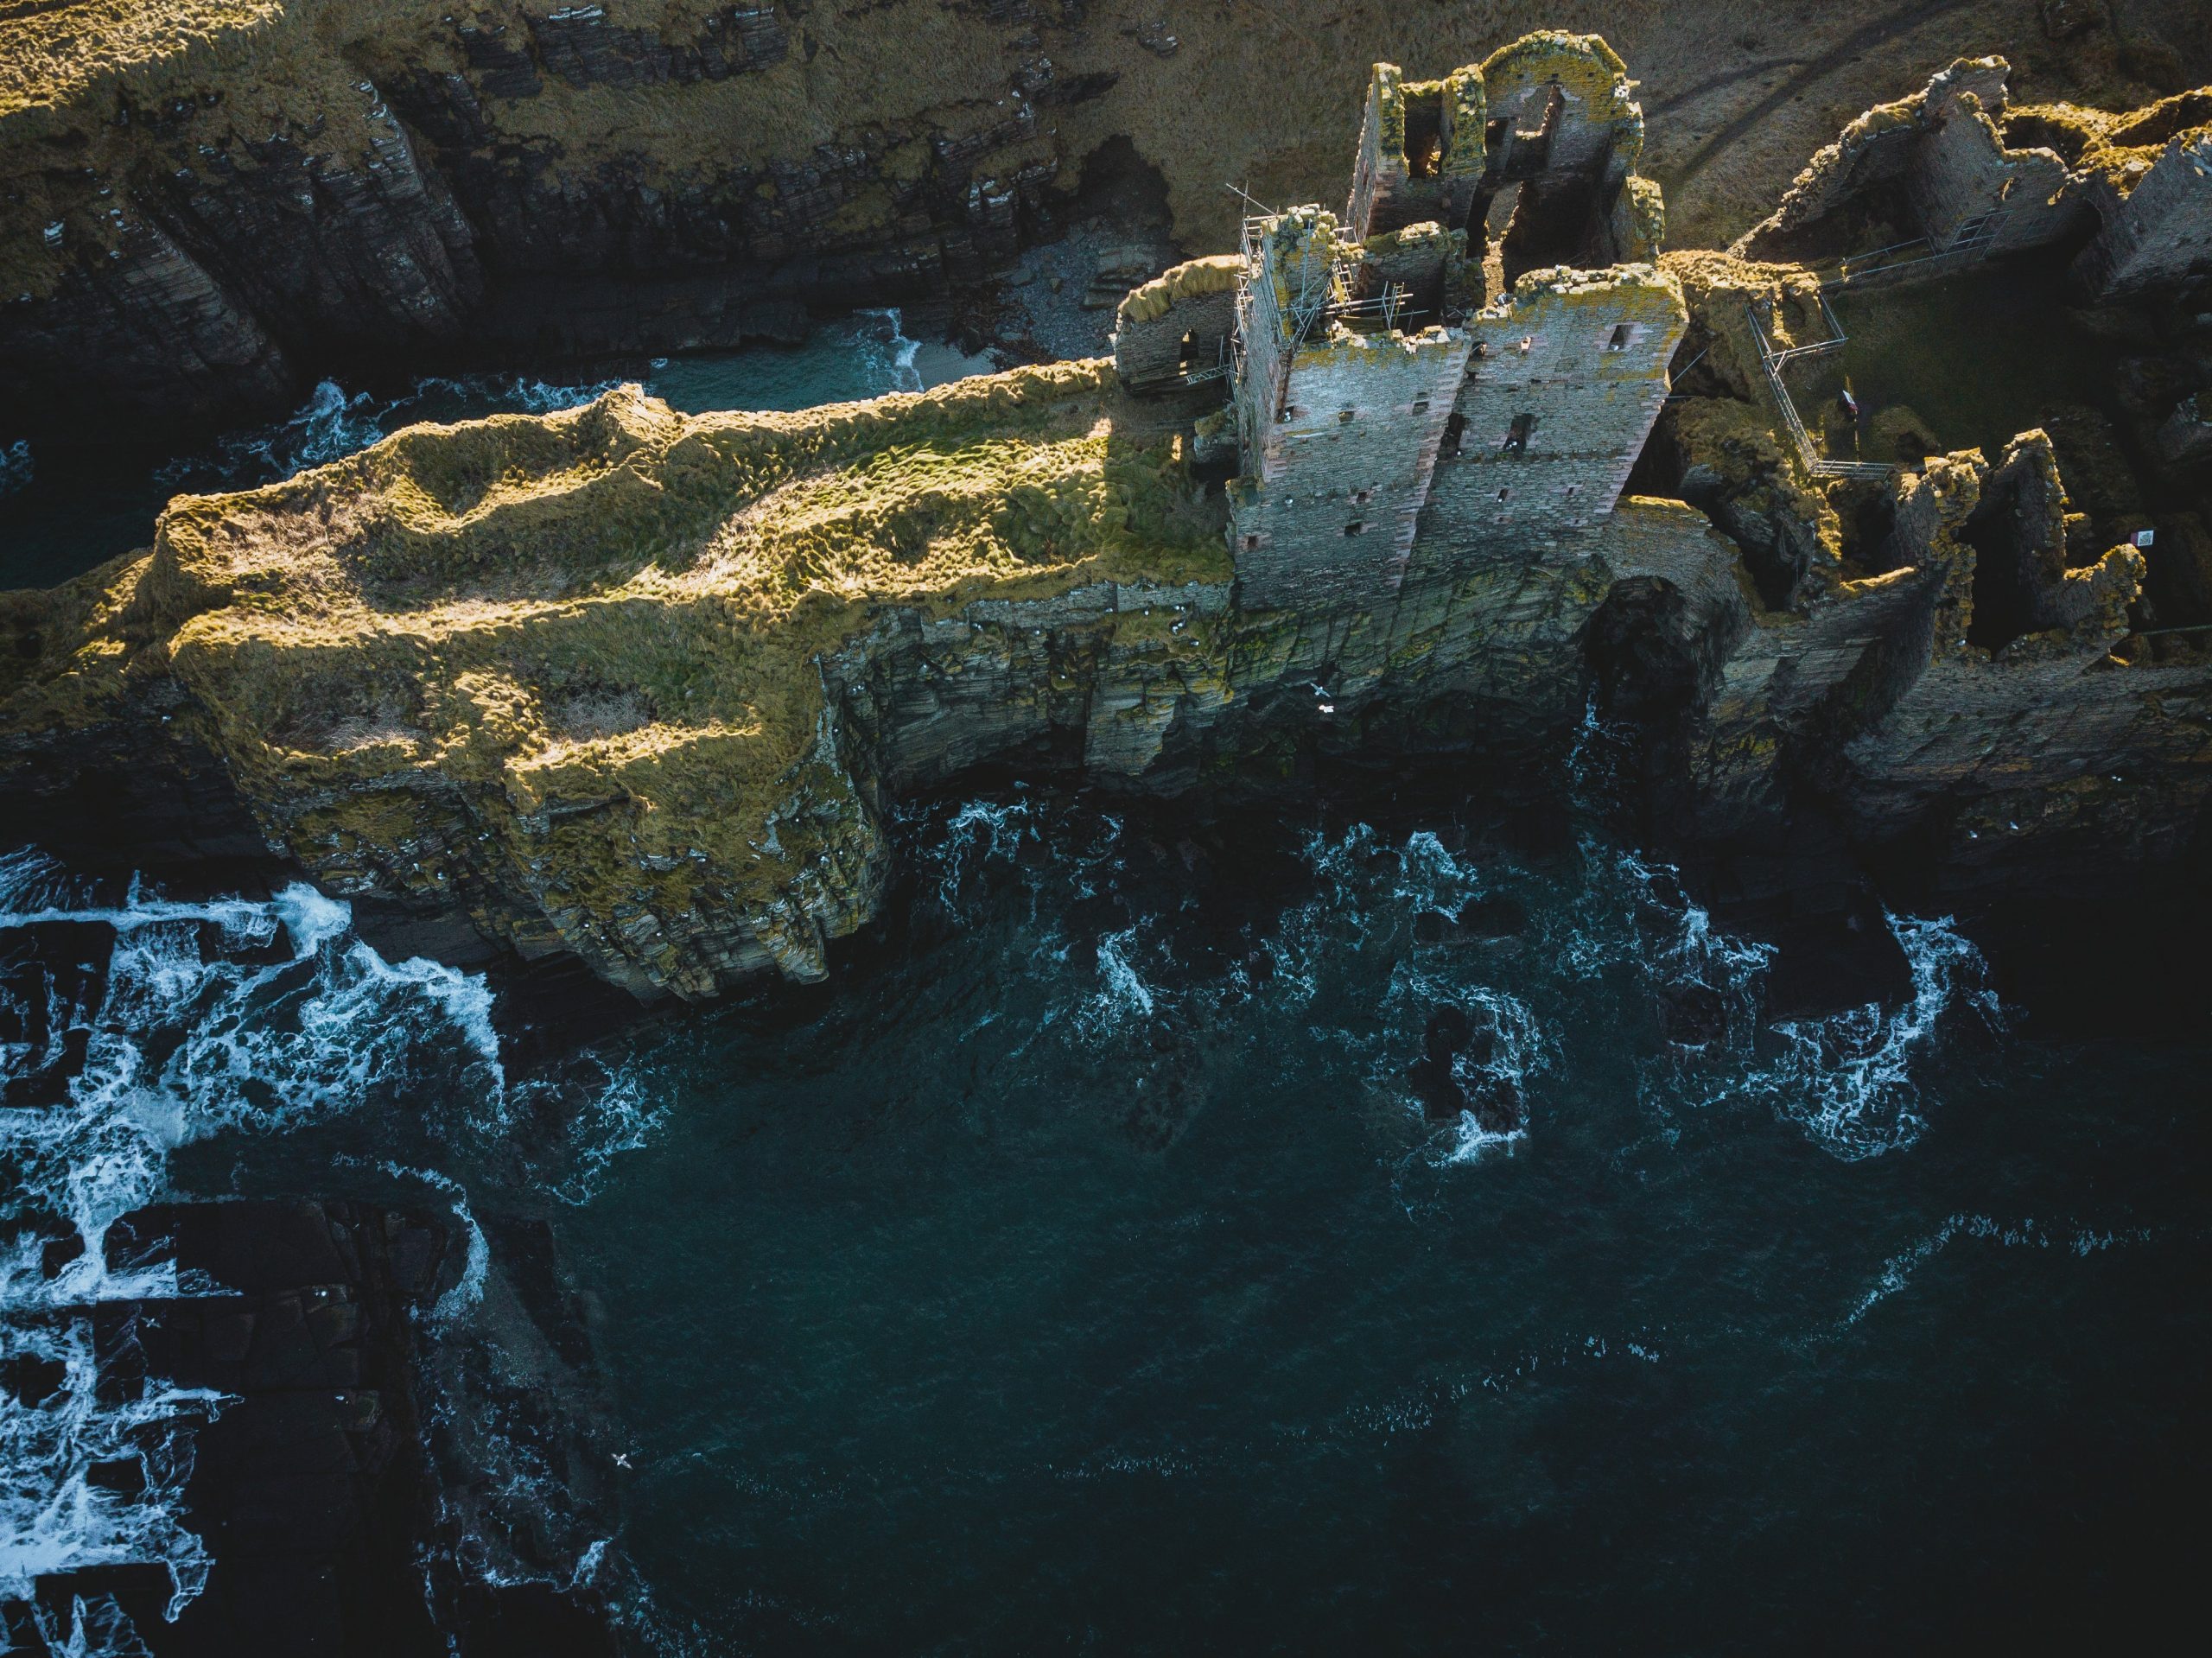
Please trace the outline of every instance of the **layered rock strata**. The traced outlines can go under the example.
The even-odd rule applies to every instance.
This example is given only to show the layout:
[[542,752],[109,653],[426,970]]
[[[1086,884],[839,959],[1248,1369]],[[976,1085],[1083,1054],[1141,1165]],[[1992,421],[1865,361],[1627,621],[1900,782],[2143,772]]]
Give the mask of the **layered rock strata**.
[[[930,394],[782,416],[679,416],[627,388],[571,414],[410,430],[357,458],[247,495],[179,501],[152,550],[50,594],[11,596],[7,762],[19,801],[118,759],[149,772],[215,757],[276,848],[332,891],[457,918],[525,956],[569,950],[635,993],[708,996],[765,971],[821,977],[827,943],[868,918],[883,886],[886,804],[987,759],[1069,757],[1097,780],[1161,790],[1286,780],[1304,753],[1466,752],[1532,759],[1579,721],[1595,683],[1624,696],[1676,677],[1694,834],[1755,845],[1811,797],[1871,846],[1917,838],[1970,865],[2070,850],[2155,861],[2195,833],[2211,777],[2206,670],[2112,661],[2141,564],[2120,549],[2087,571],[2054,568],[2050,452],[2031,434],[1994,467],[1969,452],[1895,485],[1890,570],[1845,581],[1796,612],[1764,609],[1737,547],[1685,502],[1627,497],[1603,525],[1545,547],[1480,550],[1420,541],[1395,594],[1262,611],[1238,605],[1217,497],[1184,481],[1180,422],[1119,391],[1103,362],[984,378]],[[1993,653],[1968,638],[1983,559],[2034,626]]]

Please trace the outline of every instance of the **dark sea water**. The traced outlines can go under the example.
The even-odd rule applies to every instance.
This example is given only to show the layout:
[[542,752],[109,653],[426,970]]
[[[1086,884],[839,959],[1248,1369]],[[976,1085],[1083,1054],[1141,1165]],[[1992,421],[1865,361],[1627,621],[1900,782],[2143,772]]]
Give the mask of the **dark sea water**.
[[[2209,1061],[2203,1032],[2101,1035],[2001,998],[1974,941],[1942,917],[1890,917],[1912,985],[1899,1001],[1789,1022],[1767,1011],[1770,952],[1718,931],[1663,866],[1610,830],[1601,742],[1588,733],[1548,778],[1565,807],[1530,823],[1448,787],[1239,815],[1004,786],[913,806],[897,827],[903,873],[880,925],[841,950],[830,984],[654,1014],[525,1073],[513,1015],[485,981],[423,962],[387,963],[311,890],[186,905],[90,881],[29,851],[0,863],[0,953],[87,1041],[65,1109],[0,1113],[11,1218],[55,1217],[88,1237],[156,1195],[350,1194],[448,1210],[484,1258],[512,1221],[547,1222],[563,1285],[584,1307],[608,1400],[601,1451],[625,1458],[620,1518],[601,1535],[578,1515],[551,1579],[606,1583],[662,1651],[729,1653],[2143,1650],[2202,1569]],[[206,1563],[176,1477],[125,1503],[85,1477],[121,1445],[185,1445],[217,1401],[153,1394],[125,1412],[95,1398],[77,1308],[158,1291],[86,1256],[52,1275],[34,1239],[0,1252],[1,1355],[59,1354],[71,1382],[38,1409],[0,1395],[0,1596],[33,1573],[92,1560],[162,1560],[189,1593]],[[544,1528],[566,1496],[514,1445],[472,1524]],[[429,1318],[442,1341],[502,1346],[496,1277],[466,1271]]]

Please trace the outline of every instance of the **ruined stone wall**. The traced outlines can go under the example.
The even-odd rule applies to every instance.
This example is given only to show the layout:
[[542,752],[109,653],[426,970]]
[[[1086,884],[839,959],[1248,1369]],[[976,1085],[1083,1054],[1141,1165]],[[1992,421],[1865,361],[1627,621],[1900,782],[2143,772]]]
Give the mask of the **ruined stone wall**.
[[1372,72],[1344,222],[1351,237],[1361,239],[1428,219],[1451,229],[1465,229],[1485,161],[1485,92],[1481,73],[1470,66],[1439,81],[1406,84],[1397,65],[1378,62]]
[[1936,112],[1949,107],[1959,94],[1971,94],[1984,111],[1998,111],[2005,108],[2007,62],[1994,56],[1955,61],[1916,94],[1870,109],[1847,124],[1836,140],[1816,152],[1769,217],[1738,240],[1731,251],[1745,258],[1786,257],[1795,237],[1910,173]]
[[2196,271],[2212,268],[2212,127],[2171,138],[2148,170],[2123,194],[2119,182],[2101,174],[2088,187],[2089,198],[2100,215],[2101,229],[2079,261],[2083,277],[2101,297],[2112,297],[2180,282]]
[[[2212,92],[2183,93],[2126,116],[2057,105],[2025,111],[2024,130],[2064,147],[2008,148],[1997,121],[2006,109],[2006,61],[1993,57],[1961,60],[1931,79],[1924,92],[1866,112],[1816,156],[1771,216],[1734,245],[1739,257],[1833,257],[1871,251],[1861,219],[1881,223],[1894,202],[1884,190],[1901,186],[1904,232],[1925,237],[1933,254],[1956,256],[1942,263],[1898,267],[1904,278],[1940,273],[1967,260],[2050,244],[2095,225],[2095,235],[2075,267],[2090,290],[2102,299],[2177,283],[2212,264],[2212,124],[2204,123]],[[1870,270],[1853,279],[1877,280],[1886,273]]]
[[1668,364],[1688,322],[1687,308],[1675,278],[1644,265],[1600,272],[1535,272],[1466,325],[1478,344],[1454,403],[1455,444],[1440,463],[1422,527],[1422,535],[1459,546],[1484,542],[1523,546],[1541,544],[1604,521],[1613,507],[1666,397]]
[[1444,230],[1433,222],[1422,222],[1368,240],[1361,247],[1354,280],[1357,297],[1378,301],[1393,289],[1398,296],[1398,326],[1403,328],[1442,321],[1462,298],[1466,232]]
[[1230,543],[1244,604],[1263,608],[1325,601],[1328,595],[1354,594],[1378,600],[1395,589],[1410,549],[1471,344],[1464,331],[1433,327],[1414,334],[1357,332],[1338,325],[1325,340],[1300,350],[1290,364],[1288,402],[1230,489]]
[[1640,264],[1656,261],[1662,249],[1667,221],[1662,192],[1656,181],[1633,175],[1626,179],[1604,214],[1604,264]]
[[1600,37],[1546,30],[1525,36],[1494,54],[1480,66],[1487,102],[1488,182],[1540,172],[1611,172],[1615,181],[1637,169],[1643,150],[1643,117],[1623,61]]
[[2069,178],[2064,162],[2050,149],[2009,150],[1976,96],[1961,91],[1948,100],[1932,129],[1914,146],[1907,176],[1907,190],[1921,230],[1936,252],[1948,251],[1962,239],[1986,238],[1990,253],[2038,245],[2063,235],[2077,220],[2082,206],[2071,194],[2062,196]]
[[1191,261],[1173,268],[1128,293],[1119,308],[1113,339],[1116,367],[1124,384],[1136,390],[1155,389],[1181,383],[1186,368],[1201,372],[1216,366],[1234,329],[1236,283],[1242,260],[1230,254]]

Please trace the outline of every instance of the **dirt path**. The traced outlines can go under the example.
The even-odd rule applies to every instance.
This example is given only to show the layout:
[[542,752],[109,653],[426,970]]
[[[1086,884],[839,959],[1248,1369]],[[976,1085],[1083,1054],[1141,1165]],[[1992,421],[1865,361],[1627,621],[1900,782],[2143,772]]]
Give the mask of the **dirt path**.
[[1777,68],[1796,67],[1806,62],[1802,57],[1791,56],[1762,60],[1710,78],[1676,92],[1661,101],[1643,105],[1647,122],[1719,90]]
[[[1826,52],[1807,61],[1772,92],[1701,141],[1683,160],[1666,168],[1668,182],[1679,190],[1726,149],[1809,86],[1845,67],[1859,55],[1939,16],[1964,9],[1974,0],[1934,0],[1914,5],[1862,26]],[[1656,110],[1669,109],[1702,93],[1778,66],[1772,61],[1720,77],[1670,98]]]

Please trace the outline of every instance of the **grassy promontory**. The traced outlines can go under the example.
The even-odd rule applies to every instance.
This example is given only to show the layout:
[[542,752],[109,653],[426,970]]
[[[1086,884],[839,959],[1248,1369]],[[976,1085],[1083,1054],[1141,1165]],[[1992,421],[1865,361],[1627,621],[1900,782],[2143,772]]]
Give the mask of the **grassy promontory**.
[[123,705],[133,680],[158,674],[189,693],[188,722],[222,760],[272,840],[339,890],[400,889],[480,906],[485,881],[520,882],[564,943],[599,962],[645,962],[651,979],[702,994],[714,985],[652,943],[669,919],[703,909],[761,920],[817,880],[849,783],[824,734],[833,720],[817,659],[867,631],[888,607],[939,620],[980,600],[1033,600],[1096,583],[1225,581],[1230,574],[1216,516],[1185,488],[1177,429],[1123,399],[1106,364],[1087,361],[979,378],[928,392],[786,414],[679,415],[628,385],[567,414],[411,428],[355,456],[252,492],[178,499],[162,517],[153,551],[48,594],[10,595],[17,645],[0,727],[88,723]]

